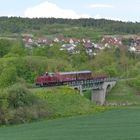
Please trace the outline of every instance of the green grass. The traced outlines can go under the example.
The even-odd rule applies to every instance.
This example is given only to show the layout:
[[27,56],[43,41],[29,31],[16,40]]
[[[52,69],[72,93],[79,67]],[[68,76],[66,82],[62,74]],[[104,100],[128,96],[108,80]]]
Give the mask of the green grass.
[[140,126],[140,108],[135,108],[127,109],[129,108],[125,109],[117,109],[101,113],[98,113],[95,115],[84,116],[76,117],[59,119],[46,121],[42,121],[34,123],[7,127],[1,127],[0,130],[0,140],[139,140],[140,138],[140,132],[139,134]]
[[134,105],[140,105],[140,91],[139,91],[132,87],[128,85],[126,81],[121,81],[117,82],[116,86],[112,89],[110,93],[109,92],[106,98],[107,102],[110,102],[119,103],[117,104],[121,103],[125,103],[129,105],[129,104]]
[[101,112],[106,110],[110,108],[100,107],[96,107],[95,104],[91,103],[91,101],[85,97],[80,95],[78,91],[75,90],[70,88],[71,87],[63,86],[65,87],[49,88],[43,88],[31,89],[32,94],[33,93],[40,98],[45,100],[47,102],[48,108],[52,113],[52,117],[54,118],[59,117],[63,117],[76,115],[87,114],[87,113],[89,114],[95,112]]

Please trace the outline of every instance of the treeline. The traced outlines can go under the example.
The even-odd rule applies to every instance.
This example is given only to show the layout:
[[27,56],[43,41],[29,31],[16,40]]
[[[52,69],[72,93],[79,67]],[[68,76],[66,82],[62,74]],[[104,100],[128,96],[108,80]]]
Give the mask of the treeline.
[[136,34],[140,33],[140,23],[138,22],[133,23],[131,22],[126,22],[109,20],[101,19],[95,19],[91,18],[87,19],[71,19],[53,18],[30,18],[12,17],[0,17],[0,33],[19,33],[27,31],[38,30],[39,30],[42,28],[48,26],[46,25],[59,24],[68,25],[72,26],[85,27],[91,27],[95,28],[100,29],[103,31],[111,33],[123,33]]

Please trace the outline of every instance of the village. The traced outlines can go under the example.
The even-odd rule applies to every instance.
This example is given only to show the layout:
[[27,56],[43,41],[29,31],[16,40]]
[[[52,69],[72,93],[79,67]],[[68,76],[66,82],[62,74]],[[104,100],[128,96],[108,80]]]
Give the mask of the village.
[[75,38],[68,38],[61,35],[62,36],[59,36],[51,38],[46,37],[34,38],[33,35],[29,34],[23,34],[22,37],[22,39],[26,48],[31,48],[29,49],[36,47],[44,47],[46,46],[53,47],[54,44],[59,44],[60,48],[60,52],[61,51],[65,50],[69,52],[67,53],[75,54],[80,53],[80,50],[78,50],[78,46],[81,45],[85,50],[88,55],[93,56],[97,55],[99,51],[103,50],[106,48],[113,48],[111,47],[119,48],[126,47],[130,53],[140,54],[140,36],[130,35],[125,36],[127,35],[106,36],[102,37],[102,39],[97,43],[95,43],[89,39],[85,38],[81,39]]

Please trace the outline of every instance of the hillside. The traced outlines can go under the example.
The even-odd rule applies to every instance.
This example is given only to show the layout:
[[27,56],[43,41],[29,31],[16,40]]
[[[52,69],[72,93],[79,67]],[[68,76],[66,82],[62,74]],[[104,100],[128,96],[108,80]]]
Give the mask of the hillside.
[[92,31],[97,31],[102,32],[105,34],[136,34],[140,33],[140,23],[125,22],[109,20],[101,19],[74,19],[48,18],[35,18],[31,19],[29,18],[11,17],[10,18],[6,17],[0,17],[0,33],[4,34],[7,33],[22,33],[26,32],[31,33],[46,33],[50,35],[51,34],[62,34],[62,31],[65,31],[64,34],[65,36],[67,32],[66,32],[67,29],[72,28],[73,32],[76,28],[90,28],[95,29]]
[[[107,101],[112,104],[121,104],[125,103],[125,105],[139,105],[140,77],[140,57],[138,48],[140,44],[139,29],[140,23],[125,23],[116,21],[85,19],[74,20],[62,19],[53,19],[55,18],[47,19],[30,19],[13,17],[9,18],[5,17],[0,17],[0,33],[1,37],[0,42],[0,117],[0,125],[30,122],[44,118],[54,118],[59,117],[93,113],[108,110],[108,107],[95,107],[97,106],[84,97],[82,97],[75,91],[65,87],[58,89],[53,88],[47,90],[42,88],[38,89],[35,86],[35,79],[46,72],[64,72],[75,71],[90,70],[95,75],[105,75],[108,77],[117,77],[131,79],[126,83],[119,83],[107,97]],[[129,51],[132,47],[134,51]],[[109,35],[111,36],[104,36]]]

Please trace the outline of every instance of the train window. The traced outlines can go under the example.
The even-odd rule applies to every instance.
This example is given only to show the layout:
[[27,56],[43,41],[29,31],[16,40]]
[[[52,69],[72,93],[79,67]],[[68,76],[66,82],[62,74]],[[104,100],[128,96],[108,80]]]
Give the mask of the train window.
[[54,73],[49,73],[49,76],[52,77],[54,76]]

